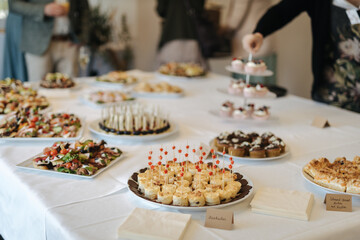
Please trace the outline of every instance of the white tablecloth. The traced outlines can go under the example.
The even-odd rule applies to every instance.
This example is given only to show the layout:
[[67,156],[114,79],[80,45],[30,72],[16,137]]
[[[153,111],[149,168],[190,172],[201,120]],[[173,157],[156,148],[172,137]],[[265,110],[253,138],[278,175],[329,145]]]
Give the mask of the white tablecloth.
[[[145,204],[131,195],[126,188],[126,182],[131,173],[147,165],[147,152],[152,148],[165,146],[207,143],[221,132],[226,130],[231,131],[238,129],[248,132],[252,131],[261,132],[270,131],[284,139],[291,151],[290,155],[280,160],[259,162],[235,162],[235,169],[248,176],[253,182],[255,189],[262,187],[274,187],[313,192],[315,196],[315,203],[309,222],[295,220],[252,213],[249,206],[251,198],[239,204],[227,208],[235,213],[234,230],[229,231],[204,228],[205,212],[192,213],[192,220],[186,232],[184,239],[272,239],[353,239],[360,235],[358,224],[360,220],[360,198],[353,197],[353,212],[347,213],[326,211],[323,202],[326,192],[306,182],[301,175],[301,168],[313,158],[324,157],[331,159],[341,156],[345,156],[351,159],[359,153],[360,141],[360,115],[347,111],[290,95],[284,98],[256,100],[251,102],[269,105],[272,115],[270,120],[263,122],[245,121],[241,122],[225,121],[209,112],[218,109],[225,100],[232,100],[238,105],[242,104],[243,99],[217,92],[217,88],[226,88],[230,78],[209,73],[208,78],[192,80],[174,80],[170,82],[185,88],[185,98],[175,99],[139,99],[139,101],[157,104],[170,113],[171,119],[179,125],[179,133],[166,139],[142,144],[127,144],[108,141],[110,145],[119,146],[125,153],[125,158],[93,180],[80,180],[75,178],[57,177],[46,173],[42,174],[16,169],[16,165],[38,153],[52,143],[26,143],[12,144],[0,142],[0,233],[6,239],[116,239],[117,228],[135,207],[141,207],[163,211],[170,210]],[[79,98],[87,92],[99,88],[86,84],[88,79],[78,79],[84,83],[83,88],[62,99],[57,96],[50,99],[54,111],[71,111],[85,118],[88,123],[100,117],[100,109],[85,105]],[[323,129],[313,128],[310,124],[316,114],[329,119],[332,127]],[[91,137],[90,132],[86,128],[85,137]]]

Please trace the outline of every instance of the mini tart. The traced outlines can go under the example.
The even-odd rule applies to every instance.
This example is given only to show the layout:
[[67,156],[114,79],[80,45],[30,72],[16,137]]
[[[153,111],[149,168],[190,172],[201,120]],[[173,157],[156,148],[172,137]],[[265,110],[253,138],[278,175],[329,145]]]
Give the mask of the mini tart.
[[246,63],[245,67],[244,68],[245,72],[252,74],[263,73],[267,68],[267,67],[264,61],[260,60],[253,60],[253,61]]
[[256,96],[259,97],[263,97],[268,93],[268,89],[261,84],[257,84],[255,88],[256,90]]
[[231,64],[232,68],[236,70],[243,71],[245,66],[245,62],[242,58],[238,57],[237,58],[233,58],[231,62]]
[[250,142],[245,141],[240,144],[240,148],[243,148],[245,152],[244,151],[244,156],[249,156],[249,151],[251,147],[251,146]]
[[243,80],[232,80],[228,88],[228,93],[234,95],[238,95],[242,94],[243,90],[245,86],[245,84]]
[[228,149],[230,145],[230,141],[226,140],[221,140],[223,141],[220,141],[217,147],[217,151],[220,151],[221,152],[225,150],[225,152],[228,152]]
[[256,88],[252,86],[249,84],[243,89],[243,93],[244,97],[255,97],[256,95]]
[[232,114],[233,118],[236,119],[246,119],[249,115],[248,113],[244,108],[240,107],[235,109],[234,110]]
[[233,109],[234,111],[233,103],[228,101],[224,103],[223,103],[220,110],[220,116],[225,117],[231,117],[232,115]]
[[261,107],[256,110],[252,113],[252,117],[255,119],[262,120],[267,120],[270,116],[270,114],[268,110],[268,107],[264,106],[262,107]]
[[248,135],[252,142],[253,141],[258,137],[259,137],[259,134],[255,132],[252,132],[248,134]]
[[272,144],[269,144],[269,145],[265,147],[265,149],[267,157],[275,157],[280,155],[281,154],[281,150],[280,146]]
[[256,145],[252,146],[249,150],[249,156],[252,158],[265,158],[266,156],[266,152],[264,148],[263,148],[259,145]]
[[241,157],[245,156],[246,150],[245,148],[238,144],[234,144],[234,145],[228,148],[228,153],[233,156],[240,157]]

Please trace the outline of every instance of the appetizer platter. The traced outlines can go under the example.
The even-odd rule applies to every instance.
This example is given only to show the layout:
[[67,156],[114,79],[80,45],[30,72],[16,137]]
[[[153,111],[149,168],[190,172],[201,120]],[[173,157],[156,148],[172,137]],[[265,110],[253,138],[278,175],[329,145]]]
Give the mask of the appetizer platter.
[[137,85],[134,88],[133,96],[139,97],[143,97],[166,98],[175,98],[182,97],[184,93],[183,89],[175,85],[172,85],[166,82],[153,83],[143,82],[142,82]]
[[276,98],[276,94],[269,91],[268,88],[261,84],[255,84],[257,85],[251,84],[246,84],[244,80],[240,79],[241,80],[232,79],[230,84],[227,89],[223,88],[218,88],[217,90],[222,93],[224,94],[242,97],[247,98]]
[[272,71],[267,69],[267,67],[264,61],[262,60],[252,60],[252,55],[247,61],[246,59],[239,57],[233,58],[231,62],[231,65],[227,66],[226,65],[226,70],[230,71],[229,72],[247,75],[256,76],[261,76],[265,77],[274,75]]
[[354,196],[360,197],[360,157],[356,155],[352,161],[348,160],[344,157],[340,157],[335,159],[332,163],[326,158],[314,159],[304,166],[302,170],[302,174],[305,179],[310,183],[314,185],[327,191],[338,193],[347,194]]
[[122,91],[110,90],[105,91],[99,90],[100,91],[96,91],[86,94],[80,98],[82,99],[81,100],[88,105],[92,107],[107,107],[117,103],[120,103],[125,101],[129,101],[136,100],[128,93],[126,93]]
[[103,140],[97,143],[92,140],[78,141],[72,143],[66,142],[56,142],[50,147],[46,147],[43,152],[17,165],[16,167],[30,170],[50,173],[53,174],[67,176],[73,176],[83,178],[94,178],[102,172],[110,167],[119,160],[122,154],[121,150],[115,147],[106,147],[106,142]]
[[[173,145],[169,151],[165,148],[161,148],[157,152],[149,151],[148,160],[148,167],[140,170],[132,174],[128,181],[128,187],[131,193],[138,198],[143,200],[148,203],[170,208],[182,210],[203,211],[209,208],[218,208],[227,206],[241,202],[250,196],[253,190],[253,185],[250,179],[239,173],[232,171],[234,162],[231,158],[230,164],[225,168],[224,158],[221,162],[214,153],[212,157],[213,162],[207,163],[203,163],[205,152],[198,157],[195,153],[198,149],[191,149],[188,144],[184,150]],[[201,145],[198,150],[202,151]]]
[[32,107],[37,108],[40,110],[48,109],[50,104],[47,99],[43,96],[38,96],[37,91],[29,87],[24,86],[21,81],[13,79],[8,78],[4,80],[0,80],[0,115],[10,113],[18,110],[21,108],[25,108]]
[[200,78],[205,76],[206,72],[203,67],[197,64],[193,63],[182,63],[170,62],[159,67],[158,72],[157,72],[159,77],[163,77],[165,79],[183,80],[195,78]]
[[263,106],[256,108],[255,109],[255,104],[251,103],[245,105],[245,107],[235,107],[233,102],[227,101],[226,102],[222,104],[221,109],[214,113],[214,114],[222,118],[226,119],[230,119],[240,121],[247,119],[262,120],[268,120],[270,117],[269,107],[267,106]]
[[12,142],[25,141],[38,141],[61,140],[65,139],[69,140],[77,140],[82,136],[83,130],[83,125],[81,120],[76,115],[67,113],[39,113],[37,109],[31,108],[25,108],[13,113],[9,114],[0,121],[0,141]]
[[153,140],[169,136],[177,132],[178,128],[176,124],[170,122],[167,115],[160,111],[159,107],[151,107],[138,103],[130,103],[126,104],[122,104],[114,105],[103,110],[101,119],[96,120],[90,123],[89,127],[91,132],[102,137],[114,140],[141,141],[146,141]]
[[290,151],[288,147],[282,139],[276,136],[272,133],[268,132],[261,134],[261,135],[255,132],[249,133],[247,134],[239,130],[232,132],[224,132],[222,133],[214,139],[210,141],[210,147],[212,147],[216,150],[218,155],[223,155],[228,158],[232,158],[235,160],[240,160],[263,161],[274,160],[282,158],[288,155]]
[[122,71],[113,71],[101,76],[95,78],[94,84],[101,86],[108,87],[123,87],[127,86],[132,85],[138,82],[138,79],[130,74],[126,72]]
[[40,87],[48,89],[66,89],[75,87],[76,84],[75,83],[70,77],[65,74],[60,73],[56,72],[58,73],[47,73],[44,78],[40,81]]

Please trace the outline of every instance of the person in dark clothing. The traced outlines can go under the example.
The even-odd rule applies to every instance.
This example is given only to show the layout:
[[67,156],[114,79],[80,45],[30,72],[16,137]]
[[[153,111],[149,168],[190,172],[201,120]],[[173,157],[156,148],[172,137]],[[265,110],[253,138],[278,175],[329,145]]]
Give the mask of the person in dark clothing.
[[[158,48],[157,67],[162,64],[173,61],[174,62],[192,62],[197,63],[205,67],[206,63],[201,53],[197,38],[197,32],[195,24],[192,19],[189,12],[186,7],[185,2],[186,0],[158,0],[156,10],[158,14],[162,19],[162,30]],[[200,14],[204,9],[205,0],[188,0],[192,11],[195,11]]]
[[313,41],[312,58],[312,69],[314,77],[311,96],[316,101],[322,102],[357,112],[360,112],[360,21],[359,12],[360,0],[303,0],[299,1],[289,0],[282,0],[281,2],[269,9],[259,21],[253,33],[246,35],[243,39],[243,47],[249,52],[255,53],[261,48],[263,38],[271,34],[284,26],[301,13],[306,12],[311,19],[312,37]]

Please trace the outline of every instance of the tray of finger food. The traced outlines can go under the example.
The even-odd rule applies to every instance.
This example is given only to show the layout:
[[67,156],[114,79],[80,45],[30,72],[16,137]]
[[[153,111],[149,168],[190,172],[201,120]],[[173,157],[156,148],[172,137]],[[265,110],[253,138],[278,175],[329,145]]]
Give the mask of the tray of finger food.
[[82,96],[81,98],[83,102],[92,107],[107,107],[117,103],[120,103],[126,101],[132,101],[136,99],[129,93],[126,93],[122,91],[116,90],[99,90],[97,91],[91,92]]
[[273,72],[271,70],[267,69],[266,63],[262,60],[253,60],[249,61],[245,59],[240,57],[232,58],[231,65],[225,67],[230,72],[242,74],[247,75],[258,76],[262,76],[264,77],[273,75]]
[[89,128],[92,133],[106,139],[125,141],[148,141],[163,138],[175,134],[178,130],[177,125],[169,120],[168,114],[160,110],[159,106],[149,106],[139,103],[124,103],[122,104],[114,105],[110,107],[103,109],[101,118],[90,123]]
[[161,65],[158,70],[159,77],[160,76],[161,76],[174,79],[186,79],[203,77],[207,74],[206,73],[205,69],[198,64],[194,63],[187,63],[169,62],[169,63]]
[[54,143],[51,147],[46,147],[43,152],[17,165],[18,168],[41,172],[46,172],[51,174],[67,176],[73,176],[83,178],[93,178],[110,167],[118,161],[119,161],[122,155],[122,151],[118,148],[114,147],[107,147],[105,141],[95,142],[92,140],[85,140],[87,141],[65,142],[59,141]]
[[235,160],[266,161],[269,160],[274,160],[282,158],[289,154],[289,148],[282,139],[270,132],[266,132],[262,134],[259,134],[255,132],[245,133],[240,130],[237,130],[233,132],[223,132],[219,134],[216,138],[210,141],[210,146],[217,151],[217,154],[229,158],[231,157]]
[[340,157],[331,162],[326,158],[320,158],[311,160],[310,162],[303,167],[302,172],[303,177],[310,183],[317,187],[325,190],[331,192],[347,194],[354,196],[360,197],[360,157],[356,155],[352,161],[348,160],[344,157]]
[[251,180],[241,173],[232,171],[234,161],[231,160],[230,164],[225,167],[224,160],[214,159],[213,162],[204,163],[203,154],[199,156],[195,155],[196,149],[191,149],[188,144],[184,149],[173,146],[169,152],[164,148],[160,148],[159,151],[149,151],[148,160],[148,167],[142,169],[132,174],[128,181],[128,187],[131,193],[137,198],[147,203],[169,208],[174,208],[180,210],[203,211],[209,208],[218,208],[236,204],[246,199],[252,194],[253,188],[253,184]]
[[44,78],[40,81],[40,86],[41,88],[50,89],[66,89],[73,88],[77,85],[76,84],[70,77],[65,74],[64,74],[57,72],[55,73],[47,73]]
[[120,86],[121,87],[125,86],[132,85],[138,82],[138,78],[124,71],[113,71],[103,75],[99,76],[95,78],[95,84],[103,86],[112,87]]
[[82,120],[74,114],[70,113],[39,113],[37,109],[31,108],[24,108],[8,115],[0,120],[0,141],[10,142],[29,141],[47,141],[51,140],[54,141],[66,139],[67,140],[78,140],[82,135],[84,126]]
[[49,103],[45,96],[38,96],[37,91],[30,87],[25,86],[20,80],[17,80],[8,78],[0,81],[0,115],[7,114],[16,111],[21,108],[25,108],[32,107],[37,108],[41,110],[49,109]]
[[134,87],[133,96],[139,97],[158,98],[176,98],[181,97],[185,94],[184,93],[183,89],[175,85],[170,84],[166,82],[152,83],[144,82],[140,83]]

